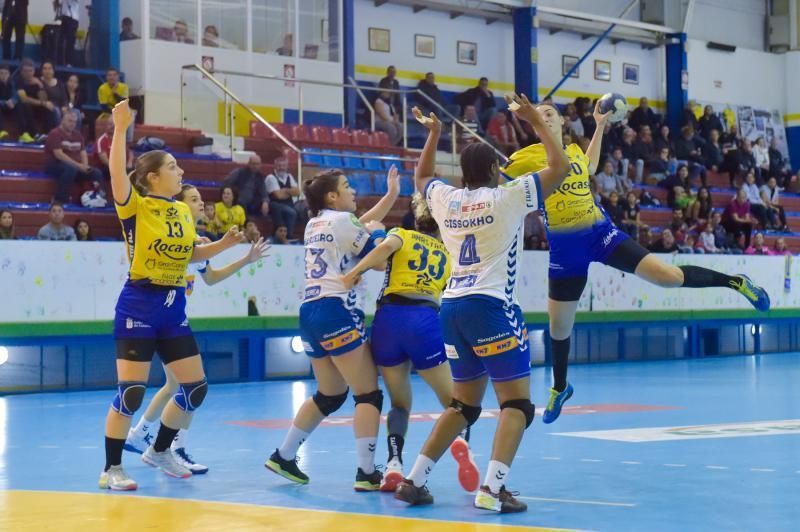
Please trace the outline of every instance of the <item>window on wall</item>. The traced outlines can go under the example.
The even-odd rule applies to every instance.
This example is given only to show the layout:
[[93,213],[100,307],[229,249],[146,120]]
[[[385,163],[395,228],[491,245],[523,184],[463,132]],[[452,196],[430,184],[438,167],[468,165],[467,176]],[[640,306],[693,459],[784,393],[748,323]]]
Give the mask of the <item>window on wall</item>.
[[119,30],[120,42],[140,39],[142,35],[143,22],[141,18],[142,8],[141,0],[129,0],[120,4],[120,14],[121,26]]
[[246,0],[202,0],[201,20],[203,25],[202,42],[203,46],[247,50],[247,42],[246,27],[247,21]]
[[155,39],[188,44],[195,44],[197,33],[196,23],[197,15],[197,0],[150,0],[150,37]]
[[[253,48],[254,52],[280,55],[285,56],[295,56],[295,29],[296,17],[295,0],[252,0],[252,22]],[[302,0],[302,4],[309,0]]]
[[337,62],[339,58],[338,22],[339,0],[303,0],[299,2],[298,25],[298,31],[299,35],[297,52],[299,57]]

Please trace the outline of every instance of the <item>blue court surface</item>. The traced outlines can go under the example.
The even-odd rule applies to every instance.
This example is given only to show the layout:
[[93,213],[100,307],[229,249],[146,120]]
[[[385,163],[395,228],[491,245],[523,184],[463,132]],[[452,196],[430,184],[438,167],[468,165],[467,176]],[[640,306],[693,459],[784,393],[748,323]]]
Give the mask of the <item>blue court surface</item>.
[[[295,486],[264,469],[263,462],[281,441],[294,411],[314,389],[313,381],[289,381],[213,386],[189,433],[189,448],[196,460],[211,467],[209,474],[185,480],[171,479],[141,463],[138,455],[124,453],[124,464],[140,489],[132,493],[101,492],[95,487],[103,461],[103,421],[112,391],[13,396],[0,399],[0,514],[0,529],[45,529],[9,507],[23,498],[32,513],[44,512],[61,497],[67,502],[59,529],[102,529],[120,515],[130,516],[129,529],[173,529],[136,526],[141,514],[123,512],[124,505],[157,506],[162,525],[175,518],[184,500],[192,500],[194,521],[176,521],[176,530],[218,529],[210,513],[227,506],[237,518],[261,507],[273,512],[253,518],[228,529],[288,529],[285,518],[279,527],[270,516],[288,517],[294,530],[365,530],[383,526],[393,530],[516,530],[521,527],[605,530],[798,530],[800,526],[800,393],[800,353],[697,360],[584,365],[569,368],[576,392],[559,421],[545,426],[539,414],[526,435],[510,474],[509,488],[518,491],[529,506],[528,513],[506,516],[484,513],[471,507],[472,496],[461,490],[455,477],[455,464],[448,453],[439,463],[428,484],[436,499],[434,506],[409,508],[386,493],[354,493],[355,455],[351,425],[352,401],[314,433],[301,451],[301,467],[312,477],[309,486]],[[440,409],[433,393],[414,376],[415,414],[408,432],[405,461],[408,470]],[[496,402],[487,396],[484,417],[473,428],[472,446],[479,466],[485,471],[495,426]],[[550,380],[549,369],[536,368],[532,380],[534,403],[543,408]],[[382,427],[378,458],[385,461],[385,431]],[[390,517],[374,522],[370,514]],[[212,502],[242,504],[217,506]]]

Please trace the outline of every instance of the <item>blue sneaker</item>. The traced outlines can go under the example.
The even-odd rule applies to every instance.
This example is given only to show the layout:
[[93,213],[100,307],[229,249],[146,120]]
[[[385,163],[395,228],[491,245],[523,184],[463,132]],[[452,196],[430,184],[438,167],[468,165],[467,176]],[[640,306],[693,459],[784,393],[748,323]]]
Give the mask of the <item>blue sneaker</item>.
[[746,275],[740,274],[731,281],[731,287],[746,297],[746,298],[758,311],[765,312],[770,309],[770,299],[768,293],[761,287],[757,285]]
[[568,383],[564,391],[560,392],[553,388],[550,389],[550,399],[543,415],[543,421],[545,424],[549,424],[555,421],[560,415],[563,404],[573,396],[573,390],[572,384]]

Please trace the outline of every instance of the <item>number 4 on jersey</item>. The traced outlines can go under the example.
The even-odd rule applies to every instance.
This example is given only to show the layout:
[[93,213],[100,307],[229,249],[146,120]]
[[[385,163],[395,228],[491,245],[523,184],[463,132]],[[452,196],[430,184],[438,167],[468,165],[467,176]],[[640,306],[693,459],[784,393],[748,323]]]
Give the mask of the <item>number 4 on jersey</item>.
[[459,257],[459,264],[463,266],[467,266],[480,263],[481,260],[477,253],[476,239],[474,234],[467,234],[461,247]]

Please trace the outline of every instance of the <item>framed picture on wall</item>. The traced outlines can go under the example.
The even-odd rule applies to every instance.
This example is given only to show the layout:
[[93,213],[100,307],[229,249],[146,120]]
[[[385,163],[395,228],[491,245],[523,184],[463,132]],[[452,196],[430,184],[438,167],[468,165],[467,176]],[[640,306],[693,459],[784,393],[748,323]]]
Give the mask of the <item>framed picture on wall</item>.
[[594,60],[594,79],[602,81],[611,81],[611,63],[608,61],[598,60]]
[[435,37],[430,35],[415,34],[415,56],[430,58],[435,58]]
[[639,84],[639,65],[624,63],[623,66],[623,82],[631,84]]
[[376,28],[370,27],[368,31],[369,50],[388,53],[390,52],[390,29]]
[[457,41],[457,59],[458,63],[473,65],[477,65],[477,44],[472,42]]
[[[576,56],[566,55],[562,55],[562,76],[566,76],[572,67],[578,62],[579,58]],[[579,67],[569,76],[572,78],[579,78]]]

